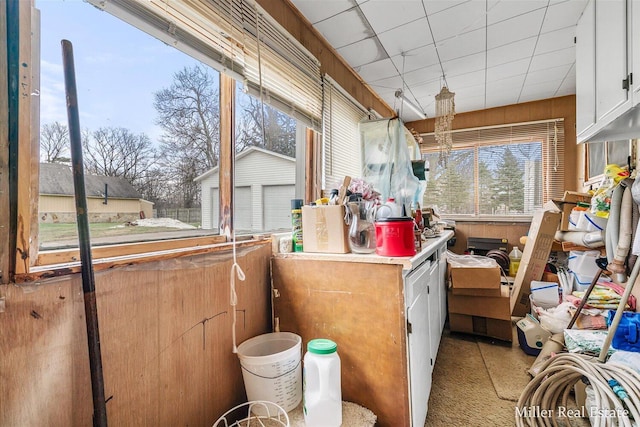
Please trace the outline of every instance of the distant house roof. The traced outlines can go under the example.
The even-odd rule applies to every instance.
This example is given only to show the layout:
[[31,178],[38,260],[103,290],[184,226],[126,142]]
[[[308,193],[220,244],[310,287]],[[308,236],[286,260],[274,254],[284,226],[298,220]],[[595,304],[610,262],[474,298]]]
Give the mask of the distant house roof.
[[[40,195],[65,195],[73,196],[75,193],[74,189],[73,176],[70,166],[62,164],[50,163],[40,163],[39,188]],[[142,197],[126,179],[119,177],[112,177],[84,174],[86,197],[104,197],[105,183],[107,186],[107,193],[108,197],[127,199],[139,199]]]
[[[236,162],[249,155],[253,153],[261,153],[278,158],[284,159],[294,163],[297,161],[293,158],[282,154],[271,151],[258,147],[253,146],[244,150],[237,154],[235,158]],[[195,183],[201,181],[213,174],[218,172],[219,166],[215,166],[194,179]]]

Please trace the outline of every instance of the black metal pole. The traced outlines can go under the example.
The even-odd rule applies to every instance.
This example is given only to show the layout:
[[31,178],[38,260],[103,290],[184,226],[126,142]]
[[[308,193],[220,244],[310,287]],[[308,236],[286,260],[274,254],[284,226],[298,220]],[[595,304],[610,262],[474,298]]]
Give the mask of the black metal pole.
[[79,120],[76,85],[72,44],[67,40],[62,40],[63,65],[64,71],[67,106],[68,123],[70,140],[73,176],[75,193],[76,212],[79,240],[79,249],[81,260],[81,270],[84,299],[88,346],[94,411],[93,416],[93,425],[97,427],[107,427],[106,405],[104,387],[95,289],[95,282],[92,261],[83,166],[81,135]]

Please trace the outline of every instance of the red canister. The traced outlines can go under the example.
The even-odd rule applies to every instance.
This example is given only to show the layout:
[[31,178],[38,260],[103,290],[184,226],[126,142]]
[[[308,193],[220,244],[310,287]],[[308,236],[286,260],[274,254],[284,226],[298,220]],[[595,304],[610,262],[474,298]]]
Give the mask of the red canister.
[[380,219],[375,222],[376,238],[376,254],[383,256],[391,256],[396,257],[416,255],[414,239],[414,220],[410,217],[388,217]]

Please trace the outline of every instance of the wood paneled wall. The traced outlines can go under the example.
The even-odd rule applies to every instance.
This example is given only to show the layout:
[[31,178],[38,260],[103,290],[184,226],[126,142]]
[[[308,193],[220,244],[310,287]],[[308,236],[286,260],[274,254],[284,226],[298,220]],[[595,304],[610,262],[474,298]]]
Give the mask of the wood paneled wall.
[[[238,356],[232,353],[230,291],[229,279],[233,258],[230,252],[193,256],[143,264],[96,273],[96,289],[108,422],[115,426],[211,426],[222,413],[245,400],[243,381]],[[81,277],[77,274],[53,280],[27,284],[0,286],[0,296],[5,296],[6,308],[0,315],[0,426],[90,426],[92,413],[91,390]],[[237,343],[271,330],[270,281],[270,241],[263,244],[238,250],[238,261],[247,279],[235,282],[238,295],[237,318]]]
[[508,240],[508,253],[514,246],[518,246],[521,250],[525,249],[523,245],[519,243],[519,238],[528,234],[530,226],[530,222],[465,222],[456,222],[455,238],[456,242],[454,246],[450,247],[449,250],[457,254],[463,254],[467,248],[467,241],[469,237],[492,238],[503,238]]

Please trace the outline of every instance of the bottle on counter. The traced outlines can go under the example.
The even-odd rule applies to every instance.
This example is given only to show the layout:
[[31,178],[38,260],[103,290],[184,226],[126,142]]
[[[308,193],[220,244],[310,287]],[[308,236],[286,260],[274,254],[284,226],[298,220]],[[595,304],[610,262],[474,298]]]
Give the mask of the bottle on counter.
[[291,209],[292,231],[292,248],[294,252],[303,252],[302,220],[302,211],[303,199],[291,199]]
[[342,423],[341,367],[340,359],[337,352],[337,344],[329,339],[316,339],[309,341],[307,351],[303,359],[303,410],[306,427],[339,427]]

